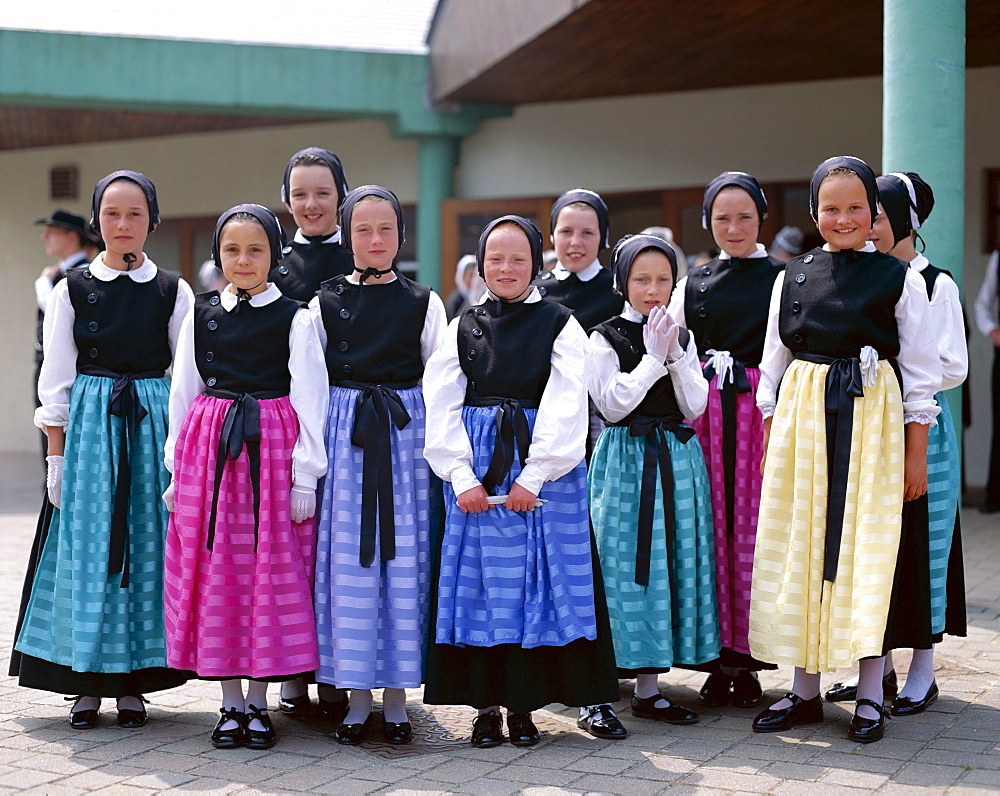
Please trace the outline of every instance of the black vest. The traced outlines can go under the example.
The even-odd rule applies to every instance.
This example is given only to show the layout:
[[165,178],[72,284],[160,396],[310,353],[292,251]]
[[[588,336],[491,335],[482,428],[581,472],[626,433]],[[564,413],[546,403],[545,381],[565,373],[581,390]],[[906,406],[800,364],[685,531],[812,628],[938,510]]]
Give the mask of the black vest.
[[269,281],[275,283],[284,295],[296,300],[307,303],[315,296],[320,287],[321,283],[338,275],[348,275],[354,270],[354,255],[339,243],[304,244],[293,242],[283,250],[283,257],[269,275]]
[[323,323],[327,334],[326,359],[329,382],[350,381],[368,384],[407,384],[418,381],[424,373],[419,342],[426,318],[431,288],[398,275],[395,281],[381,286],[371,279],[364,285],[351,284],[344,276],[337,276],[322,283],[319,292],[319,301]]
[[301,304],[284,296],[264,306],[255,307],[244,301],[239,303],[239,311],[226,312],[217,290],[196,295],[194,314],[194,340],[196,364],[202,379],[208,387],[237,393],[278,392],[287,395],[290,388],[290,375],[288,367],[290,352],[289,338],[292,321]]
[[172,358],[168,336],[168,327],[175,305],[179,281],[177,274],[158,268],[154,279],[144,283],[136,282],[124,273],[109,282],[98,280],[88,268],[68,271],[66,275],[70,298],[75,314],[73,330],[75,343],[78,349],[77,370],[81,371],[88,366],[96,366],[118,374],[164,371],[170,366]]
[[[646,352],[642,334],[643,324],[619,317],[606,321],[593,329],[599,333],[610,343],[618,358],[621,372],[625,373],[632,372],[640,363],[643,356]],[[626,417],[615,424],[625,425],[636,417],[683,420],[683,415],[677,402],[670,375],[668,374],[657,380],[634,410]],[[679,337],[680,346],[686,351],[690,338],[688,330],[682,328]]]
[[607,269],[602,267],[601,271],[589,281],[582,281],[575,274],[571,274],[564,280],[557,279],[551,271],[542,274],[533,283],[546,300],[562,305],[571,310],[582,327],[588,329],[621,313],[624,305],[624,298],[614,291],[612,273]]
[[838,358],[857,357],[863,346],[873,346],[882,358],[895,358],[899,352],[898,330],[895,318],[895,307],[903,291],[907,265],[896,258],[879,252],[829,252],[819,248],[788,261],[784,274],[779,315],[779,330],[782,343],[794,353],[805,352]]
[[709,349],[726,350],[738,361],[749,367],[758,367],[762,356],[771,294],[777,273],[785,267],[783,262],[770,257],[724,260],[717,258],[704,265],[692,269],[688,275],[684,299],[686,325],[695,335],[700,356],[706,356]]
[[932,299],[934,286],[939,275],[945,273],[948,277],[952,276],[950,272],[936,267],[928,263],[922,271],[918,272],[924,280],[929,301]]
[[466,399],[507,398],[539,402],[544,391],[549,375],[553,344],[571,316],[571,311],[560,305],[543,301],[533,302],[501,303],[488,298],[482,305],[465,308],[459,317],[457,344],[460,365],[467,378]]
[[[35,360],[36,364],[40,364],[43,359],[43,334],[44,312],[40,307],[37,312],[35,350]],[[89,261],[85,255],[81,253],[79,259],[71,263],[67,267],[67,274],[70,270],[89,265]],[[60,272],[53,281],[53,287],[65,278],[65,274]]]

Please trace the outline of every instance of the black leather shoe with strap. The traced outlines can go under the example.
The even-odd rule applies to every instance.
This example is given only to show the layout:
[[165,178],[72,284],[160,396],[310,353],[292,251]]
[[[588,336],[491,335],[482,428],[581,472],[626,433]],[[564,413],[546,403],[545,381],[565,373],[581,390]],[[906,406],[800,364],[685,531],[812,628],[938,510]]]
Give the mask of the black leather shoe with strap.
[[477,717],[473,724],[471,740],[472,746],[476,748],[489,748],[497,746],[503,743],[505,739],[503,734],[501,717],[498,713],[491,711]]
[[[213,747],[221,749],[242,747],[245,740],[245,734],[246,714],[234,708],[220,708],[222,716],[219,721],[211,736]],[[222,729],[227,722],[235,722],[235,727]]]
[[[276,732],[270,719],[266,708],[261,709],[253,705],[247,705],[245,737],[244,747],[259,750],[272,748],[276,742]],[[251,728],[251,724],[254,720],[258,721],[264,728],[259,730]]]
[[[659,694],[649,698],[640,698],[633,694],[631,701],[632,714],[639,717],[656,720],[675,725],[688,725],[696,723],[699,719],[698,714],[680,705],[672,704]],[[661,699],[665,702],[666,706],[656,706]]]
[[753,721],[752,728],[754,732],[763,733],[784,731],[801,724],[820,723],[823,719],[822,701],[819,695],[809,700],[805,700],[791,692],[787,692],[783,697],[791,702],[790,706],[778,709],[770,708],[763,711],[757,715]]
[[883,738],[885,728],[890,716],[883,706],[870,699],[857,699],[857,707],[866,706],[873,708],[878,714],[878,719],[869,719],[861,717],[856,712],[851,722],[847,736],[850,740],[862,743],[869,743],[878,741]]
[[508,737],[513,746],[531,746],[538,743],[540,735],[532,720],[530,713],[508,713],[507,717]]
[[620,740],[628,737],[628,732],[617,716],[612,707],[606,704],[589,707],[587,715],[577,720],[578,727],[586,731],[595,737],[606,740]]

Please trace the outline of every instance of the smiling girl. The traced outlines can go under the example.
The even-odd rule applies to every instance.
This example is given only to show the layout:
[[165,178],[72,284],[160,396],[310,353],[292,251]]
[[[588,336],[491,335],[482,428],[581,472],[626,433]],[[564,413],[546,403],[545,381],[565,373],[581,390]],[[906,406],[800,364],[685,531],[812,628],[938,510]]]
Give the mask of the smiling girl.
[[753,720],[755,732],[774,732],[822,720],[819,674],[860,661],[857,708],[847,737],[862,744],[882,739],[886,720],[882,690],[884,634],[900,537],[902,503],[921,496],[927,489],[927,432],[939,410],[933,398],[941,376],[925,285],[916,272],[867,243],[878,200],[875,174],[861,159],[840,156],[821,163],[810,183],[810,211],[826,244],[790,261],[772,291],[757,402],[765,418],[765,455],[762,496],[753,569],[749,641],[752,654],[763,661],[796,666],[792,691]]
[[428,409],[426,459],[445,483],[446,522],[432,591],[437,601],[424,698],[428,704],[467,704],[479,709],[472,731],[473,747],[492,747],[504,742],[500,709],[506,706],[509,738],[514,745],[530,746],[540,739],[530,713],[552,702],[593,707],[592,733],[614,740],[628,735],[608,705],[619,698],[602,585],[589,530],[584,452],[587,429],[587,378],[589,359],[585,334],[566,308],[543,300],[531,283],[542,267],[542,236],[530,221],[518,216],[504,216],[486,225],[477,247],[477,264],[489,290],[481,305],[466,308],[448,327],[442,345],[428,363],[425,386]]
[[159,269],[142,251],[146,238],[160,222],[155,187],[144,175],[133,171],[117,171],[100,180],[93,193],[91,226],[99,231],[107,249],[88,267],[72,270],[54,289],[44,321],[45,358],[39,381],[40,404],[34,421],[48,436],[48,491],[35,548],[39,556],[30,593],[12,660],[22,685],[77,696],[69,718],[73,729],[95,728],[102,697],[117,697],[119,727],[141,727],[147,722],[142,694],[179,685],[189,674],[168,669],[163,626],[163,554],[168,512],[157,496],[166,488],[170,477],[163,465],[169,383],[163,374],[171,364],[182,320],[193,303],[189,286],[175,274]]
[[361,742],[372,708],[374,688],[382,688],[382,737],[391,744],[406,744],[413,737],[405,706],[407,688],[418,688],[422,681],[429,593],[430,471],[423,456],[425,412],[421,386],[425,363],[437,347],[445,325],[444,305],[435,292],[398,274],[393,268],[404,233],[401,207],[393,191],[368,184],[349,193],[342,207],[344,242],[353,253],[352,273],[325,281],[310,306],[324,347],[330,402],[326,436],[329,474],[324,484],[318,530],[315,606],[320,655],[317,682],[351,690],[350,710],[333,730],[336,741],[350,746]]
[[[266,278],[281,249],[283,234],[275,214],[260,205],[246,204],[231,208],[219,217],[213,240],[213,256],[230,284],[223,290],[199,294],[181,332],[170,397],[171,432],[165,458],[175,478],[163,498],[172,512],[167,541],[165,607],[169,664],[222,683],[222,716],[211,738],[216,748],[270,748],[277,739],[267,713],[267,682],[286,679],[316,668],[317,654],[310,585],[313,568],[315,488],[327,469],[321,437],[327,394],[317,367],[322,355],[313,322],[303,305],[282,295]],[[250,678],[246,695],[240,678]]]
[[627,301],[621,316],[596,326],[590,336],[595,365],[590,382],[590,395],[609,425],[598,440],[589,474],[591,515],[601,557],[619,677],[637,679],[631,703],[633,715],[674,724],[696,723],[697,714],[662,697],[656,680],[672,666],[703,664],[719,656],[719,635],[714,586],[715,569],[709,484],[701,447],[689,423],[706,409],[708,386],[701,373],[694,336],[674,321],[666,311],[677,273],[676,254],[670,245],[653,235],[623,237],[611,255],[615,284]]

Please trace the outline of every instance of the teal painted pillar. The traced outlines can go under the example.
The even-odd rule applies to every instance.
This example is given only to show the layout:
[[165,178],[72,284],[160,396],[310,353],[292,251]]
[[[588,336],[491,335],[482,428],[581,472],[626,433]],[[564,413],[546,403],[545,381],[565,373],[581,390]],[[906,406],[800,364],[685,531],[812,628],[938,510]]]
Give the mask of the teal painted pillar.
[[[926,241],[928,257],[933,264],[950,271],[962,290],[964,265],[965,116],[966,0],[884,0],[882,172],[913,171],[920,173],[933,188],[935,199],[934,209],[920,235]],[[961,430],[961,409],[960,390],[947,392],[957,429]]]
[[458,161],[460,139],[453,136],[437,135],[419,137],[418,168],[418,202],[416,211],[418,275],[418,280],[439,290],[441,286],[441,201],[452,196],[452,173]]

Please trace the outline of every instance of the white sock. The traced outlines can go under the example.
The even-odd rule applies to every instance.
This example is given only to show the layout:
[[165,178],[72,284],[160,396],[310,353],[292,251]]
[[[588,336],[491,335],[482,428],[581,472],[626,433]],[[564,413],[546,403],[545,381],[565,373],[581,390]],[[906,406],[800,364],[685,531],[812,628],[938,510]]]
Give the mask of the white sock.
[[300,697],[308,693],[308,688],[301,677],[282,682],[280,688],[280,697],[284,699],[292,699]]
[[633,693],[640,699],[649,699],[654,697],[658,697],[652,707],[659,708],[663,708],[668,707],[672,704],[660,694],[657,674],[640,674],[636,676],[636,685]]
[[343,721],[344,724],[363,724],[368,718],[372,710],[373,698],[371,690],[363,689],[353,689],[350,698],[350,709]]
[[408,717],[405,706],[406,698],[406,691],[402,688],[384,688],[382,696],[383,714],[385,721],[392,723],[403,723],[408,721]]
[[87,710],[99,710],[101,705],[101,698],[85,696],[79,698],[71,709],[71,713],[75,713]]
[[[794,671],[793,682],[791,692],[805,701],[819,696],[820,680],[820,673],[807,673],[804,668],[796,667]],[[783,698],[769,708],[773,710],[778,710],[790,707],[792,703],[787,698]]]
[[[222,708],[228,710],[234,709],[243,714],[246,709],[244,696],[242,686],[242,682],[238,677],[221,681],[221,686],[223,695]],[[228,720],[219,728],[223,730],[229,730],[236,729],[238,725],[236,721],[232,720]]]
[[587,718],[591,713],[592,710],[599,707],[607,707],[613,715],[616,715],[613,707],[608,703],[599,703],[592,705],[579,708],[579,717],[583,719]]
[[133,696],[125,696],[117,698],[117,707],[118,711],[123,710],[143,711],[143,702],[139,697]]
[[[871,700],[877,704],[882,706],[884,697],[882,684],[884,668],[884,661],[883,657],[859,661],[858,700],[865,699]],[[857,716],[868,719],[879,719],[879,713],[873,708],[867,705],[858,705],[856,709]]]
[[900,691],[899,696],[908,698],[912,700],[920,700],[924,698],[934,682],[934,646],[927,650],[914,649],[910,665],[904,686]]
[[894,667],[893,654],[891,650],[885,655],[885,661],[883,671],[883,675],[887,676],[894,671]]
[[[246,703],[248,710],[251,705],[261,710],[267,710],[268,706],[267,697],[267,690],[269,683],[265,681],[255,680],[251,679],[248,684]],[[253,718],[248,724],[248,728],[257,731],[263,731],[266,729],[259,719]]]

